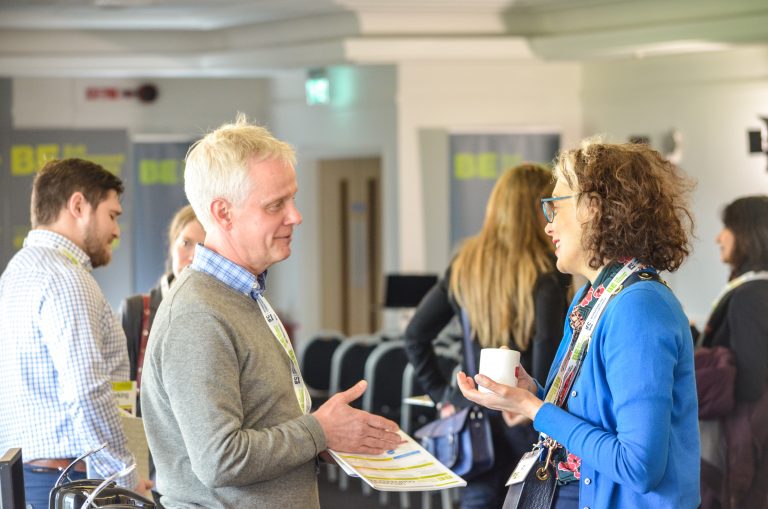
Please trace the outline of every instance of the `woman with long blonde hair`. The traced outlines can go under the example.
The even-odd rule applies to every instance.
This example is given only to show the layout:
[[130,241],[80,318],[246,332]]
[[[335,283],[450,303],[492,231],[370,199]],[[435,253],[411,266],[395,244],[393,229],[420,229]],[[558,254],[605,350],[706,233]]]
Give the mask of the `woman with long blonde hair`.
[[[421,302],[405,332],[406,350],[421,385],[437,405],[444,417],[470,404],[440,371],[432,341],[454,316],[466,314],[474,341],[475,358],[479,358],[479,348],[506,346],[521,352],[521,362],[526,370],[545,377],[555,353],[567,307],[569,278],[556,271],[553,245],[544,233],[539,206],[540,199],[551,194],[554,185],[551,171],[539,165],[524,164],[504,172],[497,182],[487,203],[484,223],[480,232],[462,245],[444,276]],[[490,416],[496,464],[489,472],[469,480],[462,499],[462,508],[501,507],[505,493],[504,482],[519,458],[536,438],[529,421],[511,420],[505,424],[500,413],[492,412]]]

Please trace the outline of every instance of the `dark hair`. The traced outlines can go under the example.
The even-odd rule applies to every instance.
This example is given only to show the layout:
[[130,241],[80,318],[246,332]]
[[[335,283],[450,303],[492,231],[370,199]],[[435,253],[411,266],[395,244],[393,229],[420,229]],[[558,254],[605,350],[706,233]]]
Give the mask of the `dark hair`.
[[722,219],[724,226],[734,234],[734,244],[730,262],[736,272],[753,269],[768,269],[768,195],[756,195],[737,199],[725,207],[722,213]]
[[589,266],[595,270],[608,262],[633,257],[660,270],[675,271],[690,253],[690,238],[693,227],[693,219],[688,207],[688,196],[693,184],[675,166],[645,144],[610,144],[586,140],[579,149],[564,151],[557,157],[555,173],[558,178],[564,178],[571,188],[580,193],[578,198],[595,208],[595,216],[585,227],[582,241],[584,247],[591,256]]
[[114,190],[119,196],[123,193],[124,187],[121,180],[100,165],[83,159],[72,158],[60,160],[53,160],[46,163],[36,176],[33,183],[31,203],[31,220],[32,228],[51,224],[56,221],[61,211],[75,192],[81,192],[89,204],[95,208],[104,200],[110,190]]

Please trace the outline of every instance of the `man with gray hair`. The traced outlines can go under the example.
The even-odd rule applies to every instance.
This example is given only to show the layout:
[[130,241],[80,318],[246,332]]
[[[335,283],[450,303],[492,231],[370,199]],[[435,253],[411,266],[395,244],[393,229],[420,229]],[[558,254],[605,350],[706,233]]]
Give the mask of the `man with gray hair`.
[[142,384],[142,411],[157,473],[157,488],[167,509],[205,506],[210,508],[283,507],[319,508],[316,472],[317,455],[329,449],[357,453],[380,453],[401,443],[395,422],[349,407],[349,403],[363,395],[365,382],[335,396],[310,414],[311,402],[286,331],[264,295],[267,268],[289,256],[293,230],[302,220],[294,202],[297,191],[294,150],[260,126],[250,125],[242,114],[234,124],[224,125],[197,142],[187,154],[184,190],[207,234],[204,245],[198,245],[191,266],[179,278],[157,312],[146,354]]

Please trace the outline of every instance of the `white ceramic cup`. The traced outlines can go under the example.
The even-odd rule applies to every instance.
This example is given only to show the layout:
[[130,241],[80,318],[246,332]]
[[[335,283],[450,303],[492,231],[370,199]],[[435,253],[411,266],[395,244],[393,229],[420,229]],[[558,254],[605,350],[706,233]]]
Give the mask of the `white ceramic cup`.
[[[480,353],[479,373],[488,377],[498,383],[514,387],[517,387],[517,368],[520,364],[520,352],[511,349],[493,348],[483,348]],[[487,393],[492,393],[489,389],[479,386],[479,391]]]

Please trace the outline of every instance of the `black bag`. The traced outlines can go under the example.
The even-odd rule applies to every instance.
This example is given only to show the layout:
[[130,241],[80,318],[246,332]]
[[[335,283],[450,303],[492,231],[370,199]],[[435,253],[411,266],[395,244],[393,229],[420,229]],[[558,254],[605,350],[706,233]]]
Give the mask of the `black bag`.
[[132,491],[116,486],[115,479],[129,473],[135,468],[135,464],[104,479],[93,479],[71,480],[68,474],[76,465],[87,457],[103,449],[107,445],[106,443],[74,459],[61,473],[49,494],[49,509],[76,509],[87,506],[108,509],[139,508],[148,509],[156,509],[156,505],[150,500]]
[[439,419],[428,424],[416,431],[415,435],[421,442],[422,446],[440,461],[444,465],[463,478],[470,479],[488,471],[493,467],[495,459],[487,411],[480,407],[474,406],[464,409],[447,418]]
[[720,346],[713,347],[700,347],[695,350],[694,355],[696,386],[699,405],[699,419],[717,419],[731,414],[735,406],[735,395],[736,363],[734,353],[728,348]]
[[150,500],[134,492],[117,486],[113,482],[101,487],[103,480],[86,479],[62,484],[53,488],[50,494],[49,509],[80,509],[94,491],[99,490],[93,501],[95,505],[91,506],[109,509],[126,507],[150,509],[155,509],[155,504]]
[[[488,410],[476,405],[461,410],[451,416],[434,421],[417,430],[414,435],[420,439],[422,446],[453,472],[467,481],[490,470],[494,466],[495,458]],[[468,318],[462,310],[462,324],[464,332],[464,349],[468,374],[474,377],[476,365]]]
[[552,464],[547,464],[545,460],[539,460],[533,466],[528,473],[524,481],[520,483],[510,485],[502,509],[515,509],[519,508],[532,509],[549,509],[552,504],[556,488],[556,476],[553,470]]

